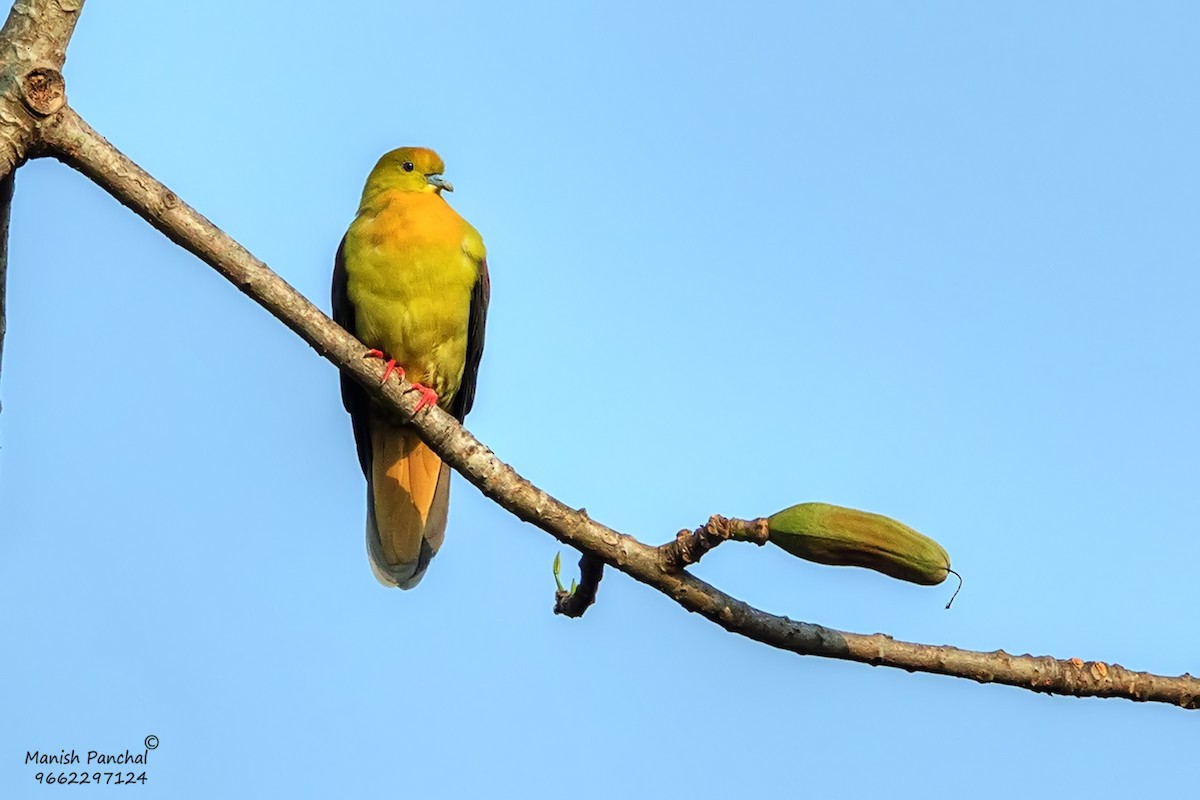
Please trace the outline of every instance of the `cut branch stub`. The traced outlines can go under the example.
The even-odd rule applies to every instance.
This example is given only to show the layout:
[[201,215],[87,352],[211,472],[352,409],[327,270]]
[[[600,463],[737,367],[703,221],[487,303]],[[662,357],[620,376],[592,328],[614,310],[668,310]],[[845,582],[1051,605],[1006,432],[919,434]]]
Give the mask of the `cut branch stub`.
[[66,103],[64,78],[58,70],[48,67],[37,67],[27,72],[21,82],[22,99],[29,110],[39,116],[48,116],[60,110]]

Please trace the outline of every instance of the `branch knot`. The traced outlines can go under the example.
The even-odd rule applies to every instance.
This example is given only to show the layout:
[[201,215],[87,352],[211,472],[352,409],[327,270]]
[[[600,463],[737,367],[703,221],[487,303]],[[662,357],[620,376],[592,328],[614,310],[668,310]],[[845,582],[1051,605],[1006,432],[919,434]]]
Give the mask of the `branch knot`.
[[65,105],[65,83],[60,71],[49,67],[36,67],[25,74],[21,82],[22,98],[28,109],[34,114],[44,117],[56,113]]

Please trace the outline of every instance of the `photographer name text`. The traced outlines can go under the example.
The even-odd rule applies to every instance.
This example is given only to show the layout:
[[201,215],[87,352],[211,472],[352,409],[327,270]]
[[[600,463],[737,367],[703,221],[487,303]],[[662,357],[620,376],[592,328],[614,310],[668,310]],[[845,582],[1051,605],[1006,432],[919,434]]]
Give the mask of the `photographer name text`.
[[106,753],[93,750],[87,751],[85,762],[75,749],[67,750],[63,749],[59,754],[44,754],[39,751],[26,751],[25,764],[54,765],[76,765],[85,763],[89,765],[124,765],[129,764],[146,765],[148,761],[149,748],[138,752],[134,752],[127,749],[120,753]]

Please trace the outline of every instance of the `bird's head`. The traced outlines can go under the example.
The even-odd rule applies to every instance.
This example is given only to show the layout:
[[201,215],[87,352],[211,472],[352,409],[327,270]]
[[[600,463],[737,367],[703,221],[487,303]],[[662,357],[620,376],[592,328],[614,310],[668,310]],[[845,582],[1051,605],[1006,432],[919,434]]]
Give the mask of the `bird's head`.
[[440,156],[431,149],[416,147],[404,147],[389,152],[382,156],[368,177],[364,196],[390,190],[439,193],[443,190],[453,192],[453,186],[441,176],[445,166]]

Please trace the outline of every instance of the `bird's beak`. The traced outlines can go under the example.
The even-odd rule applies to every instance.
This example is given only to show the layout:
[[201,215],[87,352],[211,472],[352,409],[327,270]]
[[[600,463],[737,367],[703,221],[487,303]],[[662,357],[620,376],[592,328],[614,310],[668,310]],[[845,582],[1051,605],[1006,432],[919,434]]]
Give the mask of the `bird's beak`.
[[444,179],[441,174],[435,174],[428,174],[426,177],[427,182],[441,190],[452,192],[454,191],[452,184]]

